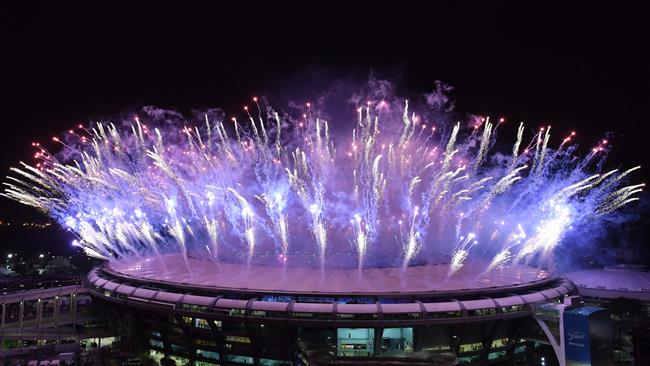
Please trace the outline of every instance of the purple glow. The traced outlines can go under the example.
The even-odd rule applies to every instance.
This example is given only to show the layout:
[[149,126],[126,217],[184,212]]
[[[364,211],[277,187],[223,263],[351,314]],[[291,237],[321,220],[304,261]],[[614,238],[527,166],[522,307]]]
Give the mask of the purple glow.
[[[569,143],[575,132],[555,147],[551,142],[550,126],[528,135],[520,124],[511,155],[492,152],[497,130],[506,119],[473,118],[466,130],[459,123],[444,127],[409,109],[406,100],[381,98],[361,100],[349,113],[349,133],[333,133],[311,102],[296,121],[283,117],[254,97],[255,108],[244,107],[246,118],[229,120],[211,110],[188,120],[179,113],[148,108],[145,113],[117,127],[111,123],[96,123],[92,128],[67,131],[66,138],[54,138],[66,148],[57,158],[35,143],[39,164],[13,170],[19,178],[8,178],[5,196],[42,210],[78,236],[78,243],[89,255],[105,258],[134,257],[176,253],[200,255],[217,261],[271,263],[282,266],[347,267],[403,266],[443,260],[449,262],[449,277],[459,271],[470,256],[487,256],[486,274],[506,264],[545,260],[570,229],[577,227],[588,232],[590,225],[599,225],[600,218],[633,201],[644,185],[623,185],[630,171],[595,172],[608,140],[603,140],[585,157],[578,157]],[[441,98],[430,95],[431,103],[442,103]]]

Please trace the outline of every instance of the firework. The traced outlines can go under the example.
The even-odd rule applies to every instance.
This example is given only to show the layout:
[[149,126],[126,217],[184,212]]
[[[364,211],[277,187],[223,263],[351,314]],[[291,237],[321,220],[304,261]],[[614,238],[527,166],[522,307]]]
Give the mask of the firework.
[[[593,225],[598,219],[637,199],[643,184],[625,185],[627,175],[639,167],[623,171],[593,172],[593,161],[607,143],[602,142],[582,159],[568,145],[574,132],[553,149],[549,127],[538,129],[527,144],[524,124],[519,125],[510,157],[492,153],[498,125],[484,119],[467,132],[456,122],[447,136],[435,133],[443,128],[425,124],[424,118],[410,111],[408,103],[370,101],[358,108],[350,133],[333,135],[328,122],[315,116],[310,104],[299,122],[283,117],[254,99],[258,114],[245,110],[247,123],[207,113],[194,122],[181,120],[176,114],[147,114],[147,125],[136,117],[123,129],[109,122],[69,131],[65,139],[56,137],[54,141],[64,145],[65,154],[52,154],[36,143],[38,164],[21,164],[5,182],[4,196],[44,212],[79,237],[74,242],[92,256],[109,259],[130,256],[147,256],[176,251],[187,256],[202,252],[213,260],[255,261],[272,251],[285,263],[297,253],[311,253],[322,268],[347,260],[343,253],[353,253],[358,269],[378,263],[377,257],[389,258],[405,267],[417,260],[426,261],[434,254],[449,255],[450,275],[458,271],[477,248],[491,256],[487,271],[511,262],[547,257],[572,227]],[[148,122],[159,126],[150,130]]]

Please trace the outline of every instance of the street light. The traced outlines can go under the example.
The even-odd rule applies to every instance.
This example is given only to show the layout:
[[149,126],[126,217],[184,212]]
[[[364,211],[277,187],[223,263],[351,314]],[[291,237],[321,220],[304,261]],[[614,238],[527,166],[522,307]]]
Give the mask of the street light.
[[39,254],[39,258],[41,259],[44,258],[44,254]]
[[8,253],[10,254],[7,254],[7,258],[9,259],[13,258],[13,254],[12,253]]

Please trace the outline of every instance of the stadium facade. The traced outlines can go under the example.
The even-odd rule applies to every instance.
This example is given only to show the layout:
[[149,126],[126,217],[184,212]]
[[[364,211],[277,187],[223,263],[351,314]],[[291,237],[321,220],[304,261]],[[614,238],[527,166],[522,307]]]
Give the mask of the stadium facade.
[[177,364],[212,365],[301,365],[402,364],[443,365],[466,364],[536,364],[552,355],[544,344],[545,337],[533,319],[535,308],[542,304],[561,304],[578,291],[570,280],[552,277],[545,271],[523,265],[503,268],[486,273],[472,269],[486,267],[466,265],[463,271],[448,277],[449,264],[410,267],[405,271],[393,268],[375,268],[362,270],[328,270],[219,264],[206,260],[169,255],[158,258],[124,260],[105,264],[91,271],[83,284],[97,302],[117,316],[131,320],[132,337],[156,359],[173,359]]

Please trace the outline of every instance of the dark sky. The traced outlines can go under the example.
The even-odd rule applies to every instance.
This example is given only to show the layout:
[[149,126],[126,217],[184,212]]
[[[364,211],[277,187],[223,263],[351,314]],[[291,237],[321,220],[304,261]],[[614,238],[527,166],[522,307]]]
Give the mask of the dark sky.
[[[534,125],[551,122],[559,135],[575,129],[586,148],[610,131],[615,151],[610,159],[628,166],[649,161],[647,132],[650,76],[650,10],[647,2],[609,2],[607,6],[588,1],[568,6],[561,2],[510,3],[497,1],[438,3],[427,6],[425,1],[368,2],[332,1],[318,3],[237,1],[240,5],[182,7],[152,2],[117,6],[116,2],[27,5],[17,9],[2,4],[0,48],[2,102],[0,157],[0,171],[4,176],[18,160],[30,160],[32,140],[44,141],[73,125],[94,118],[108,117],[149,104],[186,110],[195,107],[218,106],[235,111],[253,95],[270,90],[319,92],[322,80],[349,75],[367,75],[372,69],[380,76],[393,77],[402,89],[417,94],[431,89],[434,81],[440,79],[456,87],[457,108],[465,112],[499,115]],[[3,199],[0,205],[0,220],[24,215],[25,211]],[[638,178],[647,180],[648,168]]]

